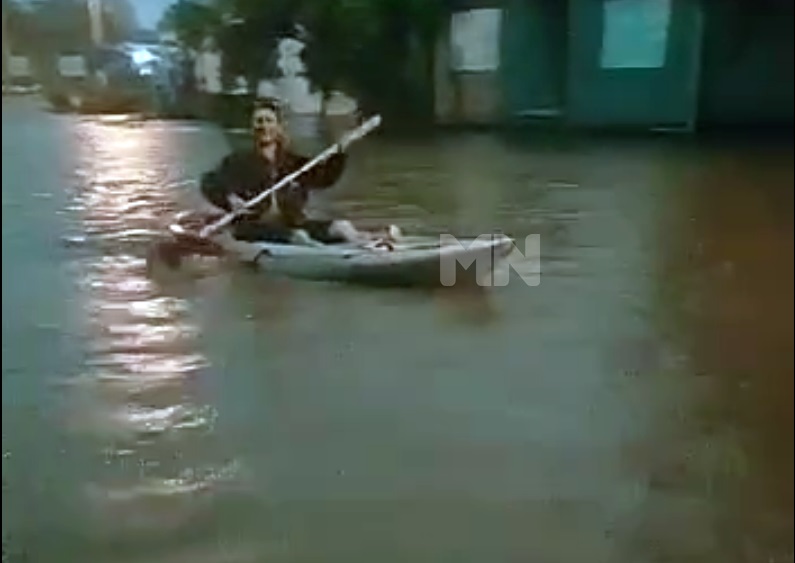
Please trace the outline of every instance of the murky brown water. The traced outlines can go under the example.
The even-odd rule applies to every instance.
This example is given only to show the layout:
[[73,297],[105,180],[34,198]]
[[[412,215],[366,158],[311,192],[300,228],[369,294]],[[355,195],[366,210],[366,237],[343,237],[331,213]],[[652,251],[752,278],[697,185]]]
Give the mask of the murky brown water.
[[793,231],[792,146],[698,146],[687,141],[507,140],[491,135],[448,135],[411,142],[372,138],[358,145],[343,183],[316,202],[318,209],[378,223],[388,219],[411,231],[474,233],[497,230],[542,236],[542,285],[528,288],[519,281],[481,294],[388,291],[269,279],[247,270],[207,270],[202,277],[151,278],[144,267],[145,244],[175,210],[196,200],[188,181],[224,155],[225,137],[211,127],[192,124],[117,122],[49,115],[17,99],[3,107],[3,425],[4,533],[10,560],[139,562],[220,561],[446,561],[687,562],[792,561]]

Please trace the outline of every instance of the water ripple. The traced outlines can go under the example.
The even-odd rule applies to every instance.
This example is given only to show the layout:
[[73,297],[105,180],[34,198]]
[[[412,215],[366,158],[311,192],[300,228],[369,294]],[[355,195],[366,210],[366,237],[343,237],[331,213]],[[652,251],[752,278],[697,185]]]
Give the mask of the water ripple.
[[[205,441],[215,436],[216,408],[198,394],[194,376],[209,365],[197,343],[201,328],[192,321],[189,301],[169,294],[148,276],[143,250],[162,233],[162,223],[177,207],[175,192],[180,182],[164,181],[170,168],[168,131],[145,126],[130,128],[107,122],[85,121],[78,124],[82,165],[77,171],[65,212],[74,224],[64,245],[86,249],[76,261],[79,274],[77,282],[85,297],[83,306],[86,341],[85,371],[69,381],[74,404],[68,427],[75,434],[100,443],[97,451],[107,458],[129,459],[146,469],[138,477],[114,483],[94,483],[87,489],[88,497],[115,515],[121,513],[120,525],[129,531],[147,522],[173,529],[187,524],[196,509],[189,504],[169,508],[161,515],[164,499],[189,499],[210,489],[214,483],[233,474],[229,466],[214,464],[209,441],[199,457],[211,459],[200,468],[186,461],[178,475],[170,475],[188,436]],[[135,513],[126,522],[124,511]]]

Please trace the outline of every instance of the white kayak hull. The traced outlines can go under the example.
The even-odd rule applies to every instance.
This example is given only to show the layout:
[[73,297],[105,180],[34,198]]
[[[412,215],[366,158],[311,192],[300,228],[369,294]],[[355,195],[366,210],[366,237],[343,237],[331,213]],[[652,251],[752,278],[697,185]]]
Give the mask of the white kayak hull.
[[[514,240],[507,236],[500,234],[455,240],[446,243],[441,237],[427,236],[400,237],[386,246],[351,244],[290,244],[268,241],[241,241],[233,238],[229,230],[222,230],[208,241],[210,249],[203,242],[198,248],[199,254],[208,251],[212,255],[223,255],[256,267],[265,273],[302,279],[386,286],[413,286],[488,285],[494,268],[514,250]],[[188,212],[178,216],[177,224],[172,225],[172,233],[176,236],[206,224],[208,217]]]
[[[310,246],[264,242],[240,242],[226,234],[214,240],[229,253],[245,263],[252,264],[266,273],[303,279],[385,286],[439,286],[477,283],[491,274],[491,270],[483,265],[495,266],[512,251],[514,244],[511,238],[501,234],[475,239],[462,239],[454,243],[442,245],[438,237],[410,237],[394,242],[392,249],[367,247],[343,244]],[[451,265],[455,270],[455,276],[451,277]]]

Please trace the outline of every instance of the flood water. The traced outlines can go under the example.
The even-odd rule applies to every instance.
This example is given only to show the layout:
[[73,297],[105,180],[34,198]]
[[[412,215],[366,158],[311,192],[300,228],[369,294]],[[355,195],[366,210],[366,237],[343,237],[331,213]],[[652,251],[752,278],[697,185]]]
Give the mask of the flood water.
[[225,155],[226,137],[207,124],[98,119],[45,113],[29,100],[3,100],[3,511],[4,561],[141,563],[280,562],[793,562],[793,164],[791,144],[697,143],[687,139],[509,139],[488,133],[446,134],[411,141],[373,137],[356,145],[343,182],[314,201],[318,212],[401,225],[408,232],[541,234],[541,284],[530,288],[519,280],[481,292],[386,290],[274,279],[248,269],[206,267],[203,273],[154,278],[145,270],[145,248],[174,211],[198,201],[190,181]]

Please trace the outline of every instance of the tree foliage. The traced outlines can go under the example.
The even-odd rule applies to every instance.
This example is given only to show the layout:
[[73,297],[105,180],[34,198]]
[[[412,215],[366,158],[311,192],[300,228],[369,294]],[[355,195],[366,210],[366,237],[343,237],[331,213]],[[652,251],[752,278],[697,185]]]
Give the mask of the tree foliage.
[[227,81],[237,76],[244,76],[250,84],[256,84],[259,79],[275,76],[275,51],[279,38],[289,34],[300,5],[300,0],[220,0],[221,9],[226,16],[225,22],[216,35],[217,43],[224,57],[223,71]]
[[[38,0],[24,3],[11,0],[4,0],[3,7],[7,20],[8,39],[14,51],[34,57],[50,57],[54,54],[83,51],[92,45],[88,7],[86,0]],[[123,0],[114,0],[108,4],[103,12],[103,26],[105,41],[112,43],[126,39],[136,25],[129,4]]]
[[220,13],[212,7],[201,3],[189,0],[179,0],[167,9],[159,25],[161,31],[173,31],[181,44],[189,49],[196,50],[200,49],[205,39],[216,33],[221,23]]
[[[339,89],[358,98],[366,106],[375,106],[381,111],[391,110],[405,114],[429,112],[432,98],[432,74],[435,43],[446,14],[444,0],[218,0],[200,9],[191,0],[181,0],[169,11],[168,22],[186,44],[196,44],[194,37],[206,34],[214,36],[224,59],[224,73],[228,76],[244,76],[252,83],[275,74],[275,49],[280,38],[295,33],[298,26],[307,33],[300,38],[306,42],[305,59],[309,80],[324,92]],[[215,27],[205,24],[211,20],[221,23]]]

